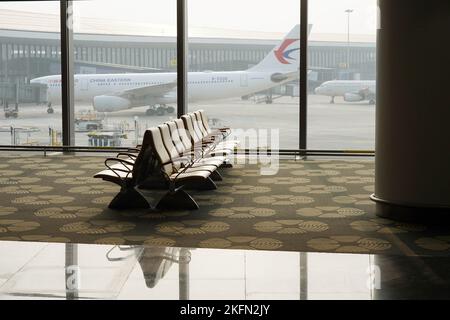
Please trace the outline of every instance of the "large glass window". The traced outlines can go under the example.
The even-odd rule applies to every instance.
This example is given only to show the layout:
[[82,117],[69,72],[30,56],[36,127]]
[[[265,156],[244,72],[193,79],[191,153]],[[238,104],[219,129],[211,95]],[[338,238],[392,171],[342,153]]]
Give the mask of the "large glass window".
[[132,146],[140,143],[145,129],[162,123],[176,117],[176,62],[175,58],[176,42],[176,1],[142,0],[119,1],[119,0],[74,1],[74,38],[75,62],[75,136],[77,145],[102,146]]
[[312,25],[312,30],[309,38],[308,53],[309,76],[308,83],[309,90],[308,103],[308,149],[343,149],[374,150],[375,138],[375,117],[376,31],[377,11],[376,0],[315,0],[309,2],[309,21]]
[[[258,0],[217,2],[205,0],[189,0],[189,41],[188,112],[203,108],[209,116],[212,126],[230,126],[243,143],[242,148],[264,148],[297,149],[299,145],[299,57],[302,51],[299,41],[300,1],[293,0],[267,1]],[[176,1],[142,0],[121,0],[74,1],[75,117],[76,144],[96,146],[130,146],[139,142],[145,129],[176,117]],[[376,0],[309,0],[308,89],[308,149],[374,149],[375,121],[376,42],[375,38],[377,15]],[[61,63],[59,1],[0,2],[0,108],[0,143],[15,145],[61,145]]]
[[279,138],[279,147],[285,149],[297,149],[299,145],[299,120],[298,75],[300,50],[299,45],[300,2],[295,0],[266,1],[256,0],[232,0],[224,1],[190,0],[189,5],[189,53],[190,57],[189,74],[189,111],[204,109],[210,118],[212,126],[230,126],[241,142],[241,148],[271,147],[276,149],[278,142],[274,143]]
[[56,106],[49,109],[48,104],[54,97],[61,97],[61,82],[56,80],[49,81],[48,76],[59,74],[61,68],[59,2],[53,1],[22,1],[18,2],[0,2],[0,145],[61,145],[61,106]]

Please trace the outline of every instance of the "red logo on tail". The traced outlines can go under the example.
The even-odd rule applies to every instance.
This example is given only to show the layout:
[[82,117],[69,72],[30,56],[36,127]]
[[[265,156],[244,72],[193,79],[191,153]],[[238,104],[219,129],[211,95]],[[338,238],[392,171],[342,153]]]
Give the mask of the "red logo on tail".
[[289,56],[290,53],[294,51],[299,50],[299,49],[300,48],[287,51],[286,50],[291,44],[299,40],[297,39],[286,39],[277,50],[274,50],[275,55],[279,62],[283,64],[290,64],[290,63],[287,59],[294,59]]

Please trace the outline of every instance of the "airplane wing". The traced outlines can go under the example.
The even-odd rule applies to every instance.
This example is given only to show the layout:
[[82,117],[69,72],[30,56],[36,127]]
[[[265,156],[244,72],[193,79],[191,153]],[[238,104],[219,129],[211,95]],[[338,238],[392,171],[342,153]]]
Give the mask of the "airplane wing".
[[176,87],[177,83],[176,81],[160,84],[141,87],[129,89],[116,94],[117,96],[131,100],[137,98],[142,98],[147,96],[156,97],[160,97],[171,91]]

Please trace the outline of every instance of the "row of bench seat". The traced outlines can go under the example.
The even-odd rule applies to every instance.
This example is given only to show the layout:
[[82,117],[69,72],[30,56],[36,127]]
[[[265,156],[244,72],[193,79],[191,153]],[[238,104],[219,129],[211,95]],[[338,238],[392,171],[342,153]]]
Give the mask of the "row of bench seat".
[[[195,112],[184,115],[180,118],[146,130],[142,143],[130,152],[120,153],[115,157],[105,159],[106,168],[93,176],[120,185],[122,189],[111,202],[108,207],[115,209],[147,208],[156,209],[197,209],[199,204],[187,193],[186,189],[212,190],[217,188],[215,182],[222,179],[218,169],[232,166],[230,158],[239,142],[227,139],[231,132],[229,128],[212,129],[209,125],[207,117],[203,109]],[[143,190],[167,190],[164,194],[156,199]]]

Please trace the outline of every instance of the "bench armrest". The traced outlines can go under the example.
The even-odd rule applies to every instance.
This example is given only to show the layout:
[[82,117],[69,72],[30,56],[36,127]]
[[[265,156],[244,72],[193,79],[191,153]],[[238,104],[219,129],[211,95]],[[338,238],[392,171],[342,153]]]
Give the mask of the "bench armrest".
[[[118,178],[123,178],[116,172],[122,172],[127,173],[126,177],[127,179],[128,175],[132,173],[133,169],[134,163],[128,161],[123,159],[117,158],[107,158],[104,163],[105,163],[105,166],[115,174]],[[109,162],[118,162],[122,164],[127,170],[120,168],[114,168],[109,165]]]
[[130,159],[135,160],[137,158],[137,154],[133,153],[132,153],[121,152],[116,155],[116,158],[119,158],[121,156],[125,156],[129,158]]

